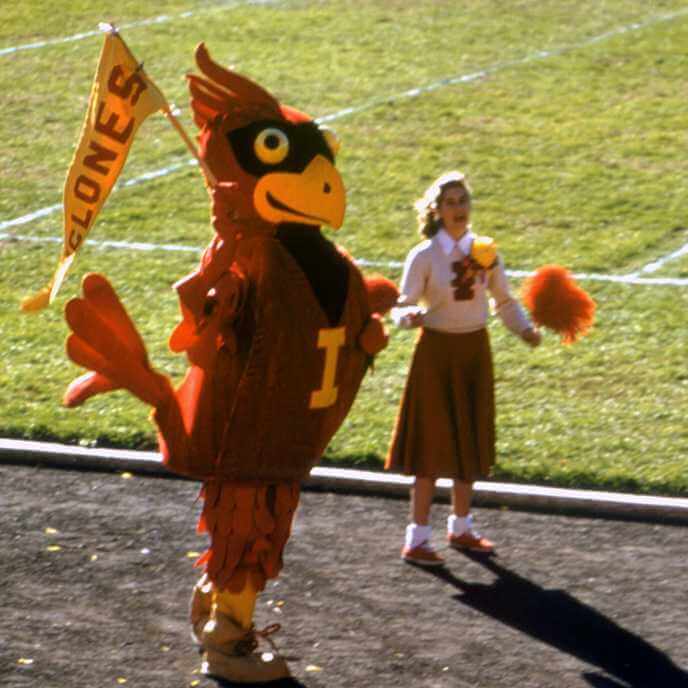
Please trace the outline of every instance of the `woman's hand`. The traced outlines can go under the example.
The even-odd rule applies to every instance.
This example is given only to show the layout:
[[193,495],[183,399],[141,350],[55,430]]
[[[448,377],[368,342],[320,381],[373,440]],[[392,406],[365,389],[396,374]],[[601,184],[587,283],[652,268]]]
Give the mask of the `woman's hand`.
[[414,304],[407,305],[403,301],[392,309],[392,318],[398,326],[404,329],[410,329],[423,326],[425,313],[422,307]]
[[424,313],[420,311],[416,312],[410,312],[403,316],[404,326],[409,329],[423,326],[424,320]]
[[528,344],[533,348],[537,347],[541,342],[542,336],[538,329],[531,327],[524,330],[521,334],[521,339]]

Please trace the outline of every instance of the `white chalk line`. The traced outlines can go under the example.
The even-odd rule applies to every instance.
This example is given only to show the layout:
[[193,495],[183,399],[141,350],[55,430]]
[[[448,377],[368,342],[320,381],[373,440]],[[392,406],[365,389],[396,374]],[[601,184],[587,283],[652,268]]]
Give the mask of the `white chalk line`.
[[[680,278],[650,278],[641,276],[655,272],[671,261],[688,254],[688,242],[678,249],[646,265],[639,270],[627,275],[608,275],[593,273],[582,273],[575,275],[577,279],[596,281],[602,281],[640,285],[661,285],[684,286],[688,285],[688,279]],[[89,241],[89,245],[126,250],[187,252],[200,253],[198,248],[186,246],[162,244],[154,244],[143,242]],[[198,164],[195,159],[188,159],[125,181],[116,185],[114,190],[132,187],[154,179],[164,177],[175,171]],[[49,215],[62,209],[62,204],[55,204],[12,220],[0,223],[0,232],[11,228]],[[3,233],[0,237],[2,241],[18,241],[44,243],[62,243],[63,239],[59,237],[33,236],[25,236]],[[365,267],[377,267],[395,269],[403,267],[403,263],[395,261],[371,261],[362,258],[358,263]],[[513,277],[526,277],[533,273],[520,271],[507,271]]]
[[[653,278],[640,277],[635,273],[627,275],[621,275],[594,273],[571,273],[574,278],[579,281],[592,281],[634,285],[657,286],[688,286],[688,278],[657,277]],[[364,267],[395,269],[403,268],[404,263],[397,261],[373,261],[365,259],[354,259],[357,265]],[[526,278],[534,275],[536,271],[530,271],[507,269],[506,273],[509,277],[520,278]]]
[[[247,5],[271,5],[281,3],[285,0],[236,0],[234,1],[182,12],[170,15],[166,14],[126,23],[119,25],[119,29],[128,30],[165,23],[179,19],[187,19],[202,14],[233,9]],[[0,57],[14,53],[43,48],[74,42],[103,34],[100,29],[95,29],[61,37],[12,46],[0,48]],[[580,46],[595,43],[620,34],[647,26],[648,22],[640,22],[631,24],[616,30],[604,33],[589,40]],[[685,14],[685,11],[680,11],[670,15],[659,15],[659,21],[664,21]],[[552,54],[562,54],[558,51],[542,51],[541,56],[548,57]],[[560,49],[565,52],[576,47]],[[654,23],[652,19],[647,21]]]
[[[74,35],[19,45],[0,49],[0,56],[3,56],[23,51],[42,48],[60,44],[74,42],[95,36],[101,35],[103,31],[95,30],[79,33]],[[118,28],[126,29],[163,23],[169,21],[172,17],[165,15],[164,15],[122,25]]]
[[678,249],[656,260],[647,264],[632,275],[635,277],[644,274],[648,274],[656,272],[663,268],[668,263],[684,256],[688,255],[688,242],[687,242]]
[[[192,158],[176,162],[160,169],[148,172],[134,178],[117,183],[113,189],[113,193],[122,188],[129,188],[156,179],[161,178],[189,166],[196,166],[198,163],[196,159]],[[25,224],[49,215],[59,211],[63,208],[63,204],[54,204],[26,214],[13,219],[0,222],[0,231]]]
[[[199,248],[185,245],[163,244],[157,244],[146,242],[136,242],[105,240],[89,240],[87,245],[94,248],[107,249],[114,249],[138,251],[155,251],[189,253],[200,255],[203,251]],[[43,244],[63,244],[63,237],[49,236],[40,237],[9,234],[0,234],[0,241],[12,242],[30,242]]]
[[[201,14],[232,9],[245,5],[264,5],[277,4],[278,0],[234,0],[236,1],[169,15],[161,15],[118,25],[118,29],[125,30],[166,23],[178,19],[187,19]],[[8,47],[0,49],[0,57],[18,52],[48,47],[78,41],[95,36],[102,35],[102,31],[98,29],[67,36]]]
[[638,22],[614,29],[572,45],[548,50],[541,50],[521,58],[493,65],[473,73],[444,78],[423,86],[410,89],[396,94],[375,99],[359,106],[350,107],[333,114],[324,116],[315,120],[321,123],[332,121],[353,114],[409,98],[414,98],[424,94],[447,86],[473,82],[502,70],[527,64],[533,62],[560,56],[627,33],[640,30],[687,15],[688,8],[670,14],[656,15],[642,22]]
[[49,215],[62,209],[63,205],[61,204],[54,204],[10,220],[0,222],[0,231],[16,226],[22,225],[32,221]]
[[[557,56],[633,31],[639,30],[683,16],[688,15],[688,8],[677,12],[655,16],[643,22],[637,22],[609,31],[576,44],[555,49],[538,51],[521,59],[496,64],[483,70],[468,74],[444,78],[423,86],[414,88],[400,93],[372,100],[359,106],[350,107],[316,119],[317,123],[325,123],[383,105],[409,98],[414,98],[447,86],[471,82],[508,68],[522,65],[535,61]],[[671,261],[688,253],[688,243],[679,249],[646,265],[638,271],[628,275],[581,274],[576,278],[591,280],[627,283],[684,286],[688,281],[682,278],[644,278],[639,275],[655,272]],[[188,165],[197,165],[197,160],[190,159],[152,171],[118,184],[114,190],[133,186],[171,174]],[[0,231],[24,224],[56,212],[61,208],[62,204],[55,204],[10,220],[0,222]],[[135,245],[125,242],[102,242],[103,246],[108,245],[115,248],[130,248]],[[246,0],[246,4],[254,3],[265,4],[272,0]],[[382,262],[379,267],[399,267],[393,262]],[[526,276],[531,273],[512,272],[512,276]],[[11,235],[0,235],[1,239],[19,239]],[[143,22],[154,23],[162,18],[158,17]],[[157,246],[157,250],[165,250],[161,246]],[[142,247],[148,244],[137,244]],[[165,20],[170,18],[164,15]]]
[[[147,242],[136,242],[105,240],[89,240],[88,246],[93,248],[126,250],[148,252],[158,251],[199,255],[203,250],[195,246],[171,244],[158,244]],[[633,275],[615,275],[592,273],[572,273],[575,279],[579,281],[593,281],[633,285],[658,286],[688,286],[688,278],[646,278]],[[63,244],[63,237],[48,236],[38,237],[0,233],[0,241],[13,242],[28,242],[48,244]],[[397,270],[403,268],[404,263],[400,261],[369,260],[364,258],[354,258],[355,263],[361,267]],[[511,270],[505,270],[508,276],[516,278],[525,278],[533,275],[535,271]]]
[[[595,273],[572,273],[573,277],[579,281],[590,281],[603,282],[641,286],[677,286],[681,287],[688,286],[688,278],[656,277],[639,277],[636,273],[624,275],[615,275]],[[525,278],[533,275],[535,271],[506,270],[507,274],[512,277]]]
[[[606,32],[577,44],[548,51],[539,51],[521,59],[504,63],[498,63],[478,72],[441,79],[424,86],[418,87],[393,95],[369,101],[359,106],[350,107],[316,119],[317,123],[325,123],[383,105],[407,98],[413,98],[447,86],[470,82],[507,68],[522,65],[535,60],[539,60],[563,54],[633,30],[637,30],[681,16],[688,14],[688,7],[684,10],[666,15],[658,15],[642,23],[636,23]],[[0,221],[0,231],[29,222],[59,210],[60,205],[52,205],[10,220]],[[118,185],[122,187],[133,186],[148,180],[165,176],[181,169],[184,165],[180,163],[175,163]],[[271,0],[247,0],[247,2],[268,2]],[[192,158],[188,163],[196,164]]]

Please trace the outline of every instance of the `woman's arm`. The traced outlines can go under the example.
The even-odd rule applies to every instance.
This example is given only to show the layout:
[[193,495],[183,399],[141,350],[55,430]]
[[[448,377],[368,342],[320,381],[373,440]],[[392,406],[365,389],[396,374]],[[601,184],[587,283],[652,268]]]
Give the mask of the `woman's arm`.
[[400,288],[400,294],[396,305],[391,311],[391,317],[397,326],[407,329],[423,325],[423,309],[417,304],[424,294],[429,273],[430,266],[426,253],[422,251],[421,247],[417,247],[409,253],[405,262]]
[[495,300],[497,313],[506,327],[530,345],[534,347],[539,345],[541,338],[539,331],[531,324],[524,310],[511,293],[509,283],[500,257],[498,262],[488,273],[488,289]]

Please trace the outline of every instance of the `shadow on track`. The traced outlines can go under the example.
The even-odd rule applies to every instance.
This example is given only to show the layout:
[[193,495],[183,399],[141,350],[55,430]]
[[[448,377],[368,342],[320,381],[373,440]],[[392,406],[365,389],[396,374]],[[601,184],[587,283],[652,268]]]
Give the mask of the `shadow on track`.
[[306,688],[305,684],[302,683],[293,678],[286,678],[284,679],[261,683],[250,683],[252,684],[230,682],[222,679],[215,678],[213,679],[217,684],[219,688],[245,688],[250,685],[254,688]]
[[455,596],[456,600],[522,632],[599,668],[616,679],[625,682],[621,684],[597,673],[586,673],[582,675],[593,688],[688,688],[688,674],[675,665],[665,654],[638,636],[624,629],[610,619],[563,591],[545,589],[501,566],[493,556],[464,553],[468,557],[498,576],[492,584],[471,583],[458,578],[445,567],[424,570],[458,589],[461,594]]
[[598,673],[592,672],[582,674],[583,678],[589,683],[592,688],[629,688],[627,683],[623,683],[623,684],[611,679],[608,677]]

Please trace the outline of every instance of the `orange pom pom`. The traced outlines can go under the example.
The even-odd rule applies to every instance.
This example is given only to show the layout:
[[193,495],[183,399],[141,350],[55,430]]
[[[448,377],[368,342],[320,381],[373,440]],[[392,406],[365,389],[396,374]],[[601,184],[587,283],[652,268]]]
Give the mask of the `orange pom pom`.
[[561,335],[563,344],[571,344],[589,331],[593,322],[596,305],[593,299],[578,285],[568,271],[560,265],[547,265],[538,269],[534,275],[526,280],[523,287],[522,298],[534,321],[539,325],[553,330]]

